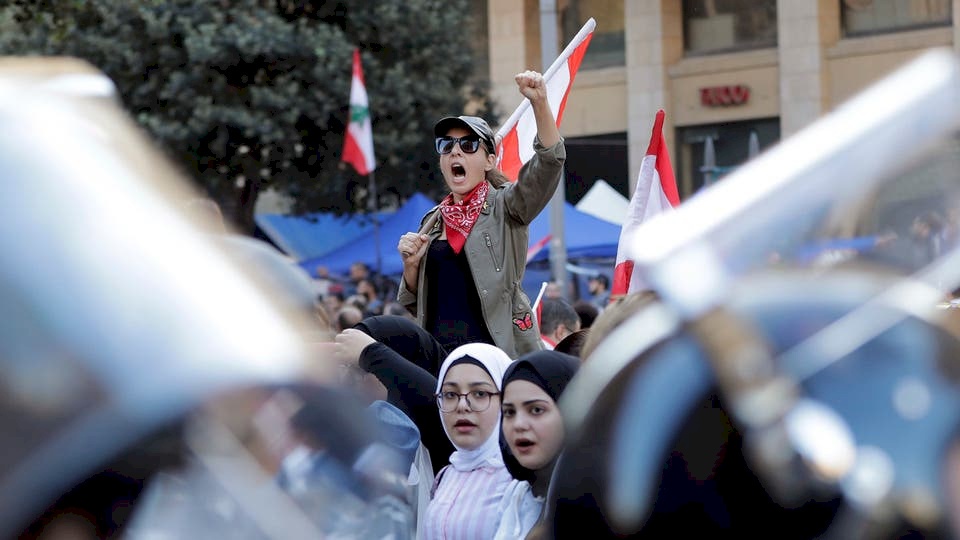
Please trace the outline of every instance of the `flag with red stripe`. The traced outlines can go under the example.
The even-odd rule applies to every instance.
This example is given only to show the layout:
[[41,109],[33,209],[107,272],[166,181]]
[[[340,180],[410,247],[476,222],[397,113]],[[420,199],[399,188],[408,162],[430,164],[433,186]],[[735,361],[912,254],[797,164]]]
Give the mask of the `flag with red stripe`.
[[[550,67],[544,74],[548,100],[558,127],[561,123],[568,96],[578,69],[591,40],[596,23],[591,17]],[[537,131],[534,115],[528,100],[524,100],[518,108],[497,132],[502,141],[498,155],[498,166],[509,179],[516,181],[522,165],[531,159],[534,153],[533,144]]]
[[547,245],[552,238],[552,234],[547,234],[547,235],[535,243],[528,247],[526,258],[526,263],[529,264],[532,259]]
[[634,263],[626,254],[636,231],[643,223],[657,215],[670,210],[679,204],[679,196],[662,130],[665,113],[661,108],[656,114],[650,142],[645,156],[641,164],[636,189],[628,206],[627,215],[621,230],[611,293],[612,298],[644,289],[643,282],[634,270]]
[[343,149],[342,162],[352,165],[359,175],[368,175],[376,168],[374,155],[372,126],[369,109],[369,104],[361,64],[360,53],[358,49],[354,49],[353,56],[353,67],[350,97],[350,116]]

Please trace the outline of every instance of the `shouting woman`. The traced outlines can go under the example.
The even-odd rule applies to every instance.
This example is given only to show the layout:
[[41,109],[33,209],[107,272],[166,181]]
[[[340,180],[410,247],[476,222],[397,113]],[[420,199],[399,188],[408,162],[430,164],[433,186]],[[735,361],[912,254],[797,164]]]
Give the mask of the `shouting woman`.
[[562,176],[565,148],[547,99],[546,87],[541,73],[528,71],[515,76],[520,93],[529,100],[536,119],[537,133],[533,157],[520,169],[518,181],[511,183],[496,167],[496,138],[485,120],[471,116],[445,117],[434,128],[440,168],[450,193],[423,218],[421,231],[403,234],[397,245],[405,265],[398,300],[415,314],[419,322],[449,351],[465,343],[482,342],[496,345],[512,358],[542,348],[529,300],[521,287],[528,244],[528,225],[549,202]]

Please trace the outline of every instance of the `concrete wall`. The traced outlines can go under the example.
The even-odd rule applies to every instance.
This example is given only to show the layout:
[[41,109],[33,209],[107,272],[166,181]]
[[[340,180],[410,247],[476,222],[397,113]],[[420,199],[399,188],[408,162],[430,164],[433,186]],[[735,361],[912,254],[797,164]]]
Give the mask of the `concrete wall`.
[[624,130],[628,132],[629,178],[630,194],[634,191],[640,164],[650,141],[650,132],[657,110],[663,108],[667,115],[664,127],[668,148],[672,148],[673,138],[671,102],[668,89],[667,67],[679,58],[676,49],[678,44],[682,52],[682,26],[679,15],[680,2],[668,0],[627,0],[625,8],[626,26],[625,30],[627,99]]
[[936,47],[949,47],[953,45],[954,28],[936,28],[907,32],[902,32],[852,39],[842,40],[826,51],[827,63],[826,69],[830,80],[831,110],[870,85],[927,50]]
[[626,131],[626,118],[624,114],[627,104],[626,70],[621,67],[584,71],[578,74],[575,80],[573,89],[569,95],[562,123],[562,132],[566,136],[592,135]]
[[[699,57],[682,60],[669,69],[671,93],[673,104],[673,125],[680,126],[715,123],[747,119],[776,117],[780,114],[779,74],[776,49],[765,49],[745,53]],[[706,107],[701,104],[700,88],[725,85],[747,85],[750,89],[749,99],[746,104],[723,107]]]
[[519,104],[521,98],[514,80],[515,74],[527,69],[526,56],[527,42],[531,33],[527,28],[527,19],[525,11],[525,3],[514,0],[488,0],[490,66],[491,70],[490,78],[493,99],[498,103],[504,121]]

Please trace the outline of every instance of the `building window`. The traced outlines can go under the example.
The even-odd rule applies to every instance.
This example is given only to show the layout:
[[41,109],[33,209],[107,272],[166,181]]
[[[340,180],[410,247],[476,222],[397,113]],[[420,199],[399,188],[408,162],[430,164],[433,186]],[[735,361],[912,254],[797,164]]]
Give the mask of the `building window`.
[[743,163],[768,147],[779,141],[780,135],[779,118],[770,118],[737,122],[727,122],[720,124],[678,127],[676,132],[678,144],[675,170],[681,197],[686,198],[701,188],[716,182]]
[[952,24],[952,0],[841,0],[843,32],[845,36],[854,36],[915,29],[934,26],[948,26]]
[[576,204],[598,179],[603,179],[612,187],[625,196],[629,194],[628,146],[626,131],[600,135],[572,137],[565,138],[565,143],[567,155],[565,163],[566,199]]
[[683,0],[682,4],[685,52],[689,54],[713,53],[747,49],[773,47],[777,46],[777,17],[776,0]]
[[624,0],[560,0],[557,5],[562,42],[559,46],[561,50],[569,43],[590,16],[596,20],[596,28],[588,50],[581,65],[581,69],[592,69],[625,65],[625,19]]

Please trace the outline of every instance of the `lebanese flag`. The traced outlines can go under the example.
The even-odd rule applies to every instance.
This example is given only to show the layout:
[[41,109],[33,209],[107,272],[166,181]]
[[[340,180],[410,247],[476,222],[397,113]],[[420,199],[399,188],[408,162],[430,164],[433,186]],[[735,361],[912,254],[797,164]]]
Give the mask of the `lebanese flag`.
[[[559,128],[561,123],[568,96],[578,69],[591,40],[596,21],[591,17],[544,74],[549,104]],[[528,100],[524,99],[520,105],[498,131],[498,137],[503,137],[498,157],[498,166],[509,179],[515,182],[522,166],[534,156],[533,144],[537,131],[533,110]]]
[[369,110],[369,104],[362,70],[359,50],[354,48],[353,57],[353,67],[350,100],[350,118],[344,144],[341,162],[351,164],[359,175],[368,175],[376,168],[374,154],[372,128]]
[[650,142],[645,156],[641,164],[636,189],[628,206],[627,215],[620,234],[613,284],[611,290],[611,299],[644,289],[642,279],[634,272],[634,262],[626,257],[635,231],[649,219],[661,213],[671,210],[679,204],[678,192],[662,130],[665,112],[661,109],[656,114]]

